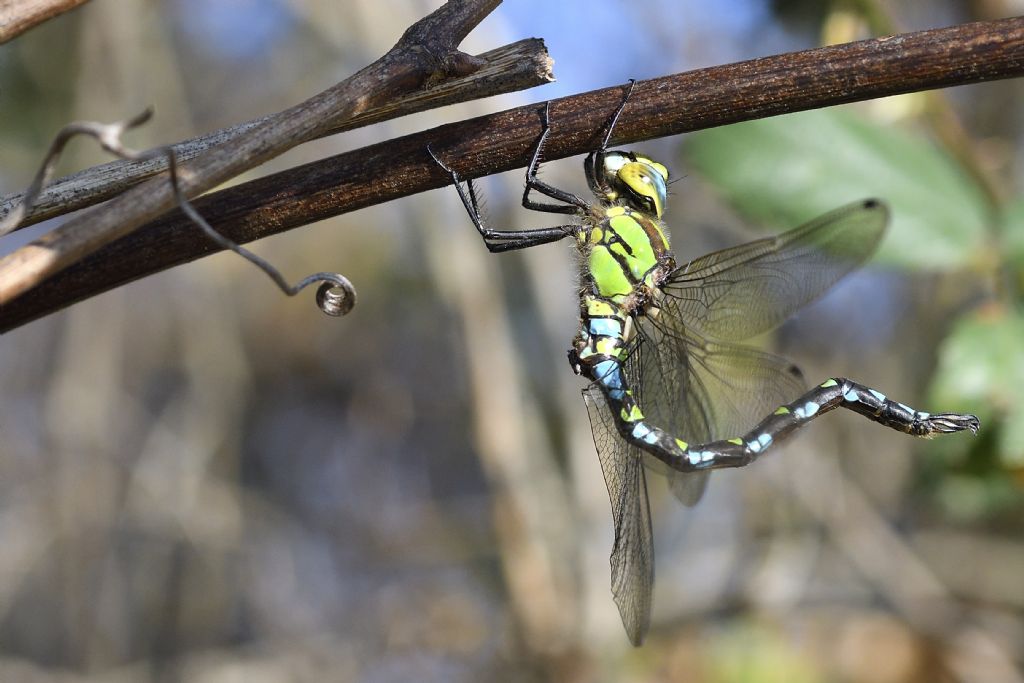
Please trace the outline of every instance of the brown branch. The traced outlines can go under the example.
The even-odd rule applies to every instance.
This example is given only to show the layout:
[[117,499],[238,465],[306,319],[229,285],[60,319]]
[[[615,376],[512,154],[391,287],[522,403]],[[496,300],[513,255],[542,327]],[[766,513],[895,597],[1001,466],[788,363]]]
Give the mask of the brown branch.
[[[501,0],[449,0],[442,7],[410,27],[391,50],[379,60],[326,91],[269,118],[232,140],[230,145],[220,144],[182,166],[180,176],[181,188],[187,197],[195,196],[346,121],[408,93],[447,78],[469,74],[482,66],[479,60],[456,50],[457,45]],[[152,178],[107,202],[72,219],[41,238],[0,259],[0,306],[93,252],[173,208],[177,204],[171,186],[164,178]]]
[[[543,42],[538,39],[525,39],[479,55],[483,67],[467,76],[447,80],[425,90],[416,91],[333,126],[317,135],[317,139],[340,132],[451,104],[517,91],[552,81],[551,62]],[[48,185],[33,203],[28,215],[19,222],[18,229],[100,203],[167,169],[167,156],[156,155],[151,158],[137,161],[117,160],[80,171],[59,179]],[[178,160],[184,162],[194,158],[213,146],[229,143],[270,118],[264,117],[204,135],[172,145]],[[0,221],[22,205],[25,193],[19,192],[0,198]]]
[[[785,113],[898,94],[1024,75],[1024,17],[914,33],[787,54],[694,71],[638,83],[620,119],[612,143],[622,144]],[[530,105],[425,131],[299,167],[208,195],[195,203],[211,224],[232,240],[242,243],[338,214],[448,184],[448,177],[435,166],[425,151],[427,142],[466,178],[525,166],[540,131],[540,105]],[[0,307],[0,329],[4,331],[112,287],[217,250],[174,213],[155,221],[137,234],[117,242],[29,293]],[[548,160],[583,153],[595,147],[595,136],[623,96],[622,86],[555,100],[551,106],[552,133],[544,153]]]
[[56,16],[71,10],[83,4],[89,0],[0,0],[0,44],[5,43],[31,28]]

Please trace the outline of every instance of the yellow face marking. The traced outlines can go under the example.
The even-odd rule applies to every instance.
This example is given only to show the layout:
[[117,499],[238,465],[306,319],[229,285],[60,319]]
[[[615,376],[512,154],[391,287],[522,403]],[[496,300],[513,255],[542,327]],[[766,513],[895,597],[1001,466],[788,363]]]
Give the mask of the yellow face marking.
[[626,211],[626,207],[620,206],[615,206],[607,209],[606,212],[606,216],[610,218],[616,216],[623,215]]
[[618,178],[635,193],[650,200],[656,216],[660,217],[664,211],[660,196],[650,175],[652,169],[645,164],[634,162],[624,165],[618,173]]

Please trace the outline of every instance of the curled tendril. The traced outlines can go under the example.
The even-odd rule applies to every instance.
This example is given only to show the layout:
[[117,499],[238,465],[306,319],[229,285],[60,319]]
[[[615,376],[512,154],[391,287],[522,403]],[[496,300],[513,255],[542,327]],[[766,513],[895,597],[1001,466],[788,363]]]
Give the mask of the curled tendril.
[[0,237],[15,229],[52,175],[53,169],[68,140],[76,135],[85,135],[96,139],[104,150],[124,159],[141,160],[163,156],[167,158],[171,185],[177,202],[182,212],[212,240],[224,249],[231,250],[263,270],[286,295],[294,296],[310,284],[321,282],[316,295],[317,305],[324,314],[336,317],[346,315],[356,303],[356,290],[349,280],[338,273],[322,272],[310,275],[293,286],[288,283],[278,269],[265,260],[215,230],[196,210],[182,191],[179,183],[177,154],[171,145],[142,152],[126,147],[120,139],[123,133],[148,121],[154,112],[151,107],[128,120],[105,124],[94,122],[74,122],[61,129],[52,143],[44,161],[25,194],[22,203],[0,222]]
[[64,126],[53,139],[44,160],[25,193],[22,202],[7,215],[0,223],[0,236],[7,234],[15,229],[24,217],[28,210],[35,202],[42,189],[49,180],[67,142],[77,135],[84,135],[96,139],[104,150],[118,156],[125,156],[123,147],[120,141],[120,135],[125,131],[143,124],[151,118],[154,110],[150,107],[131,119],[108,124],[86,121],[77,121]]
[[297,290],[313,282],[319,281],[323,282],[317,291],[316,298],[318,305],[324,313],[334,316],[343,316],[350,312],[356,303],[356,290],[347,278],[339,274],[322,272],[311,275],[296,285]]
[[321,311],[335,317],[346,315],[353,307],[356,300],[356,290],[347,278],[337,273],[323,272],[313,274],[305,278],[295,285],[290,285],[279,271],[267,261],[216,231],[195,209],[182,192],[178,181],[177,158],[174,148],[167,146],[153,151],[167,155],[172,187],[181,210],[212,240],[222,247],[238,254],[264,271],[287,296],[294,296],[307,286],[315,282],[325,283],[318,289],[316,298],[317,304]]

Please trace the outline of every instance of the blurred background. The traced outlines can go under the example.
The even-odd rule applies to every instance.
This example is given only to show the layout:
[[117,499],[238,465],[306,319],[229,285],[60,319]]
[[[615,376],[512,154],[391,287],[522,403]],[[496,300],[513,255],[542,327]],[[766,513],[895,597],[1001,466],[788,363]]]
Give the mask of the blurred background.
[[[777,118],[650,142],[639,147],[668,164],[678,181],[667,213],[677,255],[683,259],[789,227],[849,201],[879,195],[892,203],[895,220],[876,259],[763,342],[799,362],[809,381],[847,375],[921,409],[976,412],[984,431],[921,443],[847,413],[830,415],[751,468],[716,473],[700,506],[685,510],[650,476],[657,559],[654,623],[645,647],[630,647],[610,595],[611,514],[580,391],[564,356],[577,326],[575,259],[565,243],[504,255],[488,255],[450,188],[359,211],[262,241],[252,247],[295,279],[312,271],[339,270],[356,283],[360,303],[346,319],[326,318],[308,296],[288,300],[257,270],[233,254],[216,256],[131,284],[0,338],[0,680],[43,682],[407,681],[412,680],[791,682],[1020,681],[1024,657],[1024,81],[1003,81]],[[335,83],[385,53],[407,26],[441,4],[435,0],[95,0],[0,47],[0,193],[25,188],[55,131],[72,119],[116,120],[155,104],[156,119],[127,140],[137,148],[165,144],[282,109]],[[531,35],[547,41],[559,82],[529,92],[438,110],[307,144],[255,171],[262,174],[461,118],[638,79],[824,44],[1024,13],[1020,0],[928,0],[912,3],[764,0],[553,3],[509,0],[462,45],[473,54]],[[537,227],[546,217],[521,210],[522,171],[480,181],[494,226]],[[583,192],[580,158],[548,164],[544,179]],[[76,141],[60,165],[65,173],[107,160],[90,142]],[[3,239],[4,254],[52,226],[51,222]]]

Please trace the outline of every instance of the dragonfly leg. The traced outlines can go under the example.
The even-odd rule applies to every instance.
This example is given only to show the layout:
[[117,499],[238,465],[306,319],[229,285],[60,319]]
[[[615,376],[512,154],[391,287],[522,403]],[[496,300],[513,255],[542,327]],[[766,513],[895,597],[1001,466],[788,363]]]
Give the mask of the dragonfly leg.
[[489,229],[484,223],[474,186],[471,180],[466,182],[468,189],[464,188],[461,179],[454,170],[436,155],[428,145],[427,151],[436,163],[449,174],[463,204],[471,220],[483,239],[486,247],[493,253],[522,249],[558,241],[579,231],[579,225],[573,224],[535,229],[510,231]]
[[[550,102],[546,102],[543,114],[543,131],[535,147],[527,171],[525,188],[522,201],[524,207],[532,210],[556,213],[574,214],[581,210],[586,212],[589,204],[575,194],[558,189],[540,180],[538,174],[542,150],[550,132]],[[623,110],[635,86],[635,80],[630,79],[628,87],[619,105],[606,125],[600,149],[588,155],[586,164],[591,168],[601,158],[606,150],[612,133]],[[544,202],[534,202],[529,196],[532,189],[564,204],[555,204]]]
[[850,409],[875,422],[910,435],[928,438],[938,435],[968,430],[975,434],[981,426],[978,418],[972,415],[952,413],[930,414],[891,400],[878,391],[844,378],[830,378],[791,403],[782,406],[743,436],[700,444],[689,444],[657,427],[647,423],[631,392],[622,383],[625,379],[613,368],[594,378],[601,383],[610,407],[615,410],[620,433],[628,442],[650,453],[674,469],[685,472],[747,465],[813,419],[836,408]]
[[[588,203],[575,194],[558,189],[539,179],[538,175],[543,147],[550,133],[550,101],[545,103],[542,119],[542,133],[534,148],[530,162],[527,168],[526,183],[522,199],[523,207],[532,210],[552,213],[575,214],[581,211],[587,211]],[[530,197],[531,191],[535,191],[563,203],[559,204],[533,201]]]
[[632,93],[636,83],[635,79],[630,79],[628,87],[625,94],[613,115],[607,123],[604,137],[599,151],[606,151],[613,131],[624,108],[627,101]]

